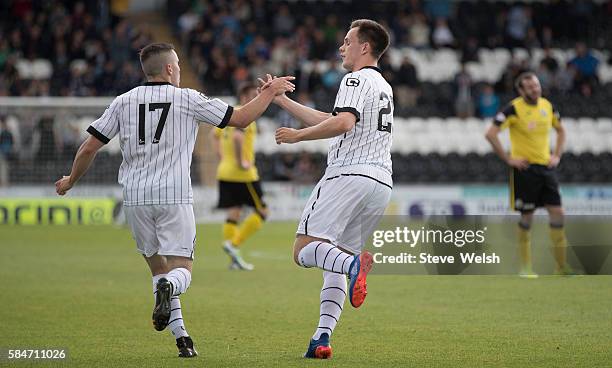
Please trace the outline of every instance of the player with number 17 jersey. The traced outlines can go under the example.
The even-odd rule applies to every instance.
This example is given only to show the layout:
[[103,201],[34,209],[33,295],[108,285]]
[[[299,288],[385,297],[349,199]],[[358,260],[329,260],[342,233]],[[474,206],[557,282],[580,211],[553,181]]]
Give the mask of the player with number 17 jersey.
[[232,114],[233,108],[217,98],[212,99],[193,89],[176,87],[167,82],[148,82],[141,86],[137,87],[116,98],[103,115],[89,126],[88,132],[105,143],[118,134],[123,160],[119,170],[118,181],[123,187],[124,206],[189,204],[193,203],[190,173],[191,161],[200,120],[222,129],[226,126]]
[[181,359],[198,356],[193,341],[185,328],[180,297],[190,287],[196,232],[190,174],[190,166],[198,129],[198,122],[204,122],[220,128],[227,126],[245,128],[265,111],[275,96],[292,91],[295,86],[289,81],[294,77],[282,77],[265,85],[265,90],[246,104],[235,109],[218,99],[211,99],[193,89],[180,89],[180,62],[173,45],[165,43],[152,43],[140,50],[140,60],[147,83],[115,98],[101,117],[90,125],[87,130],[90,135],[81,145],[75,157],[70,174],[62,177],[55,183],[57,195],[65,195],[87,171],[99,150],[117,135],[123,159],[119,172],[119,183],[123,186],[124,211],[139,253],[143,255],[151,273],[155,303],[151,319],[154,328],[158,331],[169,329],[174,335]]

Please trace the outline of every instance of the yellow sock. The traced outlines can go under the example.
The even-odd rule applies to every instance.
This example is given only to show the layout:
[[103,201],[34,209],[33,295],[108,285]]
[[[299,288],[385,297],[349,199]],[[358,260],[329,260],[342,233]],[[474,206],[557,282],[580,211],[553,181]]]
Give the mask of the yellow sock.
[[262,227],[264,220],[257,212],[254,212],[245,219],[242,223],[233,237],[232,240],[233,245],[237,247],[241,245],[244,241],[252,235],[258,230]]
[[238,227],[235,221],[231,220],[226,220],[226,221],[223,225],[223,230],[222,228],[223,236],[223,240],[225,241],[233,239],[237,231]]
[[531,240],[530,229],[523,226],[520,223],[518,229],[519,257],[520,255],[521,269],[524,270],[531,270],[532,267],[531,262]]
[[552,241],[553,247],[553,254],[557,264],[557,270],[562,269],[566,264],[566,249],[567,243],[563,226],[558,226],[550,225],[550,237]]

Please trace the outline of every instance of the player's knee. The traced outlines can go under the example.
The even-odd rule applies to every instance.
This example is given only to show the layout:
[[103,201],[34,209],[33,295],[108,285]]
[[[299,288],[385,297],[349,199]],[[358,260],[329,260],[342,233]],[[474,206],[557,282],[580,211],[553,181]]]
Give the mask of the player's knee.
[[148,265],[151,272],[153,276],[166,273],[169,271],[167,263],[166,257],[155,254],[154,256],[148,257],[144,255],[143,256]]
[[167,267],[164,265],[159,265],[155,266],[150,266],[150,269],[152,276],[156,276],[161,274],[165,274],[169,271]]
[[307,244],[303,244],[302,242],[296,240],[296,242],[294,245],[293,253],[293,257],[294,261],[298,266],[303,267],[302,263],[300,261],[300,253],[302,250]]
[[550,208],[549,209],[549,215],[562,218],[564,215],[564,211],[562,207],[552,207]]
[[564,222],[564,211],[562,207],[553,207],[548,209],[549,213],[550,221],[551,225],[553,225],[556,227],[562,227]]
[[226,221],[229,222],[238,222],[240,219],[241,214],[241,210],[240,207],[235,207],[228,209],[227,214]]
[[180,256],[167,256],[167,266],[168,270],[171,270],[177,268],[183,268],[190,272],[191,274],[193,261],[191,258]]
[[301,250],[301,247],[294,246],[293,255],[293,259],[295,263],[299,266],[301,266],[300,262],[299,261],[299,254]]

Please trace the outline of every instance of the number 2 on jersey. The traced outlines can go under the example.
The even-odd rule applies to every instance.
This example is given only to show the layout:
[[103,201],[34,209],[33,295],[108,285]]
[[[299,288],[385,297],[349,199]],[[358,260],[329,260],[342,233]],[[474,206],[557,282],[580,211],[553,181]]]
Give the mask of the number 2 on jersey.
[[[160,138],[166,121],[171,103],[149,103],[149,111],[154,111],[158,109],[163,109],[154,135],[152,143],[155,144],[159,143]],[[145,122],[146,104],[139,104],[139,113],[138,136],[138,141],[139,145],[145,145]]]
[[[391,114],[393,101],[391,99],[386,93],[382,92],[380,95],[380,101],[386,101],[386,106],[379,110],[378,123],[378,131],[385,131],[391,133],[391,128],[392,124],[388,116]],[[385,122],[385,115],[387,115],[387,118]]]

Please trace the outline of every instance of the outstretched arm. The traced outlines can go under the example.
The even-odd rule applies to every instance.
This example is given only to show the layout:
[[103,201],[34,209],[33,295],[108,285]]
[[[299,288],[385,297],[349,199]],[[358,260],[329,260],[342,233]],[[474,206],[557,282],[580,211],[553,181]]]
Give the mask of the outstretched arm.
[[284,94],[274,99],[274,103],[283,109],[288,112],[294,117],[302,122],[309,127],[314,126],[321,123],[325,120],[329,118],[332,114],[317,110],[301,104],[291,99]]
[[[295,118],[299,120],[309,127],[319,124],[331,116],[331,114],[314,109],[299,103],[291,99],[286,94],[282,94],[275,97],[273,101],[276,104],[281,108],[288,112]],[[267,74],[267,82],[260,78],[258,78],[260,85],[260,92],[265,90],[270,82],[277,78],[270,75],[271,74]]]
[[324,120],[319,124],[298,130],[284,127],[277,129],[275,136],[277,144],[286,143],[294,143],[302,141],[311,140],[324,139],[334,137],[345,133],[351,130],[355,126],[356,118],[354,114],[349,112],[341,112],[336,115]]
[[228,124],[230,126],[241,128],[245,128],[246,127],[264,113],[275,96],[289,92],[294,92],[295,86],[289,81],[295,79],[295,77],[280,77],[273,81],[253,99],[248,103],[241,107],[234,110]]
[[64,176],[55,183],[56,187],[56,191],[58,195],[65,195],[86,172],[93,161],[99,149],[103,147],[104,143],[92,136],[89,136],[82,144],[76,154],[73,164],[71,172],[69,176]]

